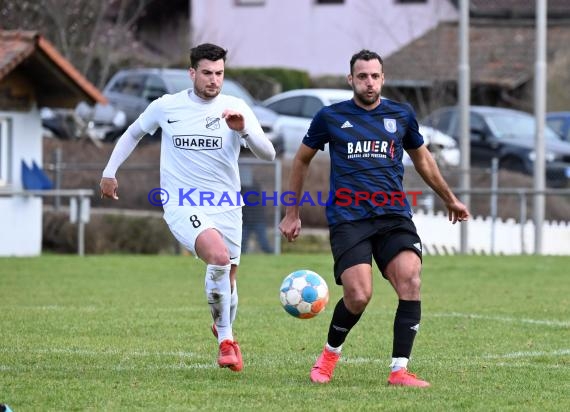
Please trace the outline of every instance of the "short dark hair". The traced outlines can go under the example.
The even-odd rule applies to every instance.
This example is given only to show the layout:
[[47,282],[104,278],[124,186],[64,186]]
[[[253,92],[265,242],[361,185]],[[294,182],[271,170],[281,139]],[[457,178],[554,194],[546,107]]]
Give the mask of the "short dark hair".
[[383,69],[383,60],[380,56],[380,55],[372,51],[365,49],[364,49],[353,55],[350,61],[350,74],[354,73],[353,72],[354,65],[357,60],[363,60],[368,61],[376,59],[379,61]]
[[195,69],[196,69],[200,61],[201,60],[206,59],[212,61],[216,61],[222,59],[225,63],[227,51],[219,46],[209,43],[204,43],[190,49],[190,66]]

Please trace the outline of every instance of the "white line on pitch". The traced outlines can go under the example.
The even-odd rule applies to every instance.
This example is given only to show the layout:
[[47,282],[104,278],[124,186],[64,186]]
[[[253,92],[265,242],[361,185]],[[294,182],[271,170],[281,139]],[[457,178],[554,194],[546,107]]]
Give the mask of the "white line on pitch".
[[541,357],[539,356],[559,356],[570,355],[570,349],[562,349],[553,351],[549,352],[541,351],[517,352],[514,352],[501,355],[496,354],[490,355],[484,355],[483,358],[493,359],[514,358]]
[[[469,358],[466,358],[462,356],[455,358],[460,361],[464,364],[478,364],[481,362],[476,359],[517,359],[537,357],[543,356],[552,357],[570,355],[570,349],[557,349],[559,350],[547,351],[514,352],[503,354],[492,354],[473,356]],[[377,363],[384,363],[389,364],[389,360],[382,358],[356,357],[351,357],[348,355],[339,361],[350,364]],[[438,356],[423,356],[417,359],[422,362],[440,359]],[[506,363],[502,362],[497,364],[508,365],[517,365],[512,363]]]
[[[97,306],[91,305],[87,306],[65,305],[41,305],[39,306],[26,306],[6,307],[6,310],[20,311],[21,310],[46,312],[67,311],[89,312],[106,311],[111,311],[115,309],[104,306]],[[176,313],[198,312],[203,310],[203,308],[192,307],[186,306],[188,307],[164,308],[153,308],[153,312]],[[146,311],[146,308],[133,308],[133,311]]]
[[112,350],[100,350],[102,351],[83,349],[55,348],[39,349],[28,349],[6,348],[0,348],[0,352],[6,353],[27,352],[25,353],[48,354],[52,353],[55,354],[63,354],[89,356],[112,355],[117,355],[139,357],[164,356],[169,356],[191,358],[197,357],[195,353],[182,351],[160,352],[134,351],[123,351],[114,349]]
[[570,321],[548,320],[527,319],[523,318],[517,318],[498,316],[494,316],[475,314],[471,314],[457,313],[453,312],[451,313],[429,313],[424,316],[427,317],[454,317],[458,318],[479,319],[512,323],[523,323],[559,327],[570,327]]
[[493,367],[501,367],[518,368],[531,369],[531,368],[543,370],[546,369],[555,369],[568,368],[564,365],[554,364],[556,365],[548,364],[543,364],[537,365],[526,362],[511,362],[507,363],[503,362],[498,362],[500,363],[493,364]]

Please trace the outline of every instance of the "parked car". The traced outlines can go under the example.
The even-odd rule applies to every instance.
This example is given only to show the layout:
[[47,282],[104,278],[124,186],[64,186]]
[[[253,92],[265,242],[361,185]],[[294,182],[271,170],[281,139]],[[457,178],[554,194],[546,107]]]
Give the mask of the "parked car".
[[[265,100],[262,104],[278,113],[279,117],[275,123],[274,128],[283,138],[285,156],[294,156],[310,124],[312,117],[323,107],[353,98],[353,91],[346,89],[298,89],[279,93]],[[423,136],[426,144],[440,165],[445,166],[458,166],[460,158],[458,146],[454,139],[437,130],[420,125],[420,132]],[[408,165],[412,161],[405,154],[404,163]]]
[[274,125],[275,130],[283,138],[283,154],[291,158],[296,152],[307,130],[314,115],[324,106],[350,99],[353,94],[351,90],[337,89],[298,89],[279,93],[267,99],[262,102],[264,106],[274,111],[279,115]]
[[440,167],[457,167],[460,163],[460,152],[457,141],[450,136],[438,130],[423,124],[419,124],[419,132],[423,136],[425,144],[430,151]]
[[54,136],[61,139],[89,138],[94,140],[113,141],[121,135],[127,126],[125,113],[109,104],[97,104],[92,106],[84,102],[80,102],[75,109],[51,108],[44,107],[40,111],[42,126],[50,132]]
[[[528,113],[510,109],[485,106],[470,106],[470,122],[471,132],[470,136],[471,164],[476,167],[489,167],[493,158],[498,158],[500,168],[508,169],[529,175],[533,175],[535,154],[535,118]],[[563,141],[551,128],[545,127],[545,138],[546,179],[549,185],[555,187],[566,187],[570,179],[570,143]],[[455,106],[440,108],[429,115],[421,122],[444,132],[459,141],[459,109]]]
[[[124,69],[117,72],[109,81],[103,89],[103,93],[108,99],[111,104],[125,112],[128,125],[135,121],[148,105],[149,103],[167,93],[175,93],[185,89],[193,87],[188,71],[183,69],[141,68],[139,69]],[[274,123],[278,117],[276,113],[258,103],[244,87],[234,80],[226,78],[222,88],[223,93],[241,98],[251,107],[267,136],[273,143],[278,154],[282,145],[280,137],[274,133]]]
[[564,141],[570,142],[570,110],[565,112],[550,112],[546,114],[546,124],[558,134]]

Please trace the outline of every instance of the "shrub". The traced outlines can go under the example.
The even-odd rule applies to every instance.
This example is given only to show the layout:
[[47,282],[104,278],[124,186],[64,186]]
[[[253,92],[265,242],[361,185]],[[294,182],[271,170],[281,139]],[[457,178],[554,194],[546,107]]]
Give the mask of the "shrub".
[[[171,253],[177,250],[178,245],[168,228],[162,217],[144,216],[129,216],[123,213],[119,215],[103,214],[92,214],[89,223],[85,225],[85,252],[89,254],[116,253],[127,253],[150,254]],[[69,222],[68,212],[45,211],[43,218],[43,229],[42,250],[63,253],[77,253],[77,225]]]
[[337,89],[335,88],[351,90],[347,80],[347,76],[334,76],[329,75],[323,76],[313,77],[311,83],[311,87],[318,88],[330,88]]
[[[235,68],[233,69],[226,69],[227,76],[234,78],[242,84],[258,99],[262,100],[280,91],[285,91],[294,89],[311,88],[311,79],[307,71],[287,68]],[[259,93],[255,87],[249,88],[261,80],[271,79],[279,85],[279,90],[275,89],[269,90],[270,94],[258,95]]]

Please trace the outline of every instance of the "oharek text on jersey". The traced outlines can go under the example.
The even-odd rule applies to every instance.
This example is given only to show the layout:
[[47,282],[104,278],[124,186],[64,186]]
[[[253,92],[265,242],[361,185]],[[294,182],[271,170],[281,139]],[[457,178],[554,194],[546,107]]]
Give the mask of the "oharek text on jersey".
[[194,135],[176,135],[172,137],[174,147],[181,149],[188,150],[216,150],[222,148],[222,138],[218,136]]

